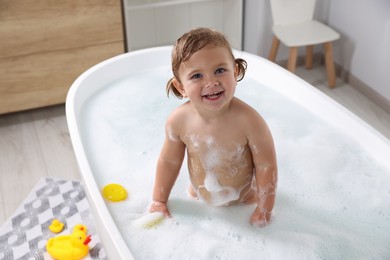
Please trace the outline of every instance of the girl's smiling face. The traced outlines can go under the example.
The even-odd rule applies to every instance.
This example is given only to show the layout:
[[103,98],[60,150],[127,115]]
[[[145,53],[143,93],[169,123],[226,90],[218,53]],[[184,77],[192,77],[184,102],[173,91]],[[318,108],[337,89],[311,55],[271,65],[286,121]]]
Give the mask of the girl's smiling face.
[[189,60],[180,65],[179,72],[180,82],[177,80],[174,81],[174,86],[184,97],[188,97],[192,104],[198,112],[207,111],[220,111],[227,108],[234,95],[235,90],[237,83],[237,70],[234,59],[226,48],[222,47],[206,46],[206,47],[194,53]]

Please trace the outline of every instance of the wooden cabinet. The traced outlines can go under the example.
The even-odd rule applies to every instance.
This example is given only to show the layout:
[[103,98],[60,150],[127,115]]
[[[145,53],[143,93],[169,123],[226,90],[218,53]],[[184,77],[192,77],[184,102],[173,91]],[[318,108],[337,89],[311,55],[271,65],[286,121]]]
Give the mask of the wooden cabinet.
[[121,0],[65,0],[61,1],[51,0],[0,0],[0,114],[64,103],[69,88],[76,78],[87,69],[101,61],[124,52],[124,42],[122,21]]

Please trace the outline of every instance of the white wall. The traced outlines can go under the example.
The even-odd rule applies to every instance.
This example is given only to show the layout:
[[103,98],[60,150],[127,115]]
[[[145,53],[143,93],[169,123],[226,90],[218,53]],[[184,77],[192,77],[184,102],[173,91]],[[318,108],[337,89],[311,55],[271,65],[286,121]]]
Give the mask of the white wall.
[[[380,95],[390,103],[390,0],[376,0],[372,1],[364,0],[317,0],[315,18],[328,24],[341,33],[341,39],[334,43],[334,60],[345,69]],[[264,57],[268,57],[268,53],[272,40],[272,34],[271,27],[272,21],[269,0],[245,0],[244,28],[244,50]],[[285,60],[288,56],[288,51],[286,47],[281,45],[279,49],[277,60]],[[304,50],[299,50],[302,55]],[[316,50],[320,51],[322,49],[318,48]]]
[[331,5],[328,22],[341,33],[342,37],[339,43],[335,45],[335,61],[377,92],[390,101],[390,0],[376,0],[372,1],[362,0],[331,0]]

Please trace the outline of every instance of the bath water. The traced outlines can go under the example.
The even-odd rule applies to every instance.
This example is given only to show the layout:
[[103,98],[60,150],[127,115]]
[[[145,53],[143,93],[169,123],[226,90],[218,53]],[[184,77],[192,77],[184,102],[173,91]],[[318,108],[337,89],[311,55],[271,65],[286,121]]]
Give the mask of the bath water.
[[171,111],[183,102],[173,97],[167,98],[165,92],[165,84],[170,76],[169,68],[161,68],[117,80],[92,97],[84,106],[82,114],[82,133],[90,163],[99,187],[112,183],[119,183],[129,191],[127,200],[117,203],[106,203],[124,239],[136,259],[342,259],[390,259],[390,169],[375,160],[375,155],[367,153],[359,144],[359,140],[353,139],[345,132],[320,119],[308,110],[268,87],[247,76],[237,87],[236,96],[257,109],[269,125],[275,141],[279,171],[279,179],[273,219],[268,226],[261,228],[251,226],[248,221],[256,205],[238,205],[226,207],[213,207],[189,197],[186,192],[189,182],[186,158],[168,204],[173,217],[150,229],[138,228],[131,224],[144,214],[150,203],[157,159],[163,142],[165,120]]

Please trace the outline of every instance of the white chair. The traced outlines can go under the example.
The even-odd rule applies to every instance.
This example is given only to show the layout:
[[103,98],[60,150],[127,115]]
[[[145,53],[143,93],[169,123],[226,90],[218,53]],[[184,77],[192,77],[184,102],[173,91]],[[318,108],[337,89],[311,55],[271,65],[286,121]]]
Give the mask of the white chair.
[[298,47],[306,46],[306,56],[305,65],[307,69],[312,69],[313,49],[314,45],[323,43],[324,47],[326,69],[329,87],[333,88],[336,84],[335,70],[333,60],[333,53],[332,42],[336,40],[340,37],[339,33],[327,26],[313,19],[316,0],[270,0],[273,20],[273,26],[272,28],[274,35],[272,46],[269,55],[269,60],[275,62],[276,57],[280,42],[289,47],[289,55],[287,69],[294,73],[295,71],[298,51]]

